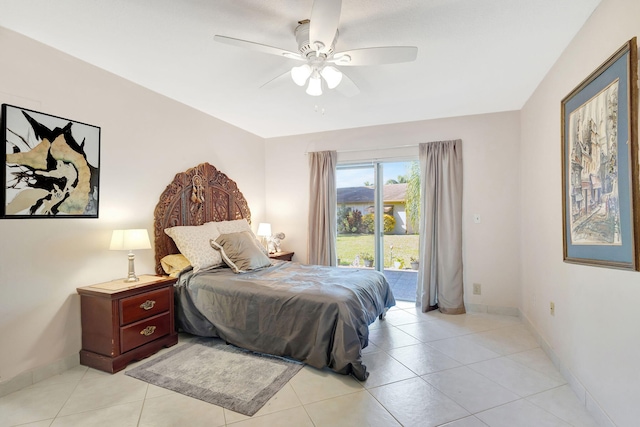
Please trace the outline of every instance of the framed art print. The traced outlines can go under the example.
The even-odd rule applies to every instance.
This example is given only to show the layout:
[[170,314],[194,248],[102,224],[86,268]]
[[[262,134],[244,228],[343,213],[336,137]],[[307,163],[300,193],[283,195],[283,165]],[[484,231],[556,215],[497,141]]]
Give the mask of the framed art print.
[[0,197],[0,217],[7,218],[98,218],[100,141],[100,128],[95,126],[10,105],[2,104],[2,133],[5,144],[5,165],[2,169],[2,180],[3,186]]
[[562,129],[562,171],[563,233],[564,261],[589,265],[638,270],[638,164],[637,129],[638,123],[637,50],[636,39],[632,38],[561,101]]

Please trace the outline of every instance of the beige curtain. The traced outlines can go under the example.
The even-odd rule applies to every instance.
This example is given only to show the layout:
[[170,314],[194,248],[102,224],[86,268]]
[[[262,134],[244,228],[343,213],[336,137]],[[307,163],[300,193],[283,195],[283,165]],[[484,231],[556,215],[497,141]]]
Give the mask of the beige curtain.
[[309,152],[310,178],[309,198],[308,262],[310,264],[337,266],[336,237],[337,239],[336,210],[337,197],[336,182],[336,174],[337,152],[333,151]]
[[446,314],[460,314],[465,313],[463,298],[462,231],[462,153],[461,140],[424,143],[419,145],[419,153],[421,178],[420,255],[421,260],[418,276],[417,301],[421,306],[423,312],[436,309]]

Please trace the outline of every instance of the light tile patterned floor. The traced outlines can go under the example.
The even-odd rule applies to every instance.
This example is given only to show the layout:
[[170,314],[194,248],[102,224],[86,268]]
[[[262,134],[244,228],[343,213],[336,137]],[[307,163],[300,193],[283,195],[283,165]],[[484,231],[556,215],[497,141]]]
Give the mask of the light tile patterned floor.
[[[252,418],[142,382],[120,373],[111,375],[80,366],[0,399],[0,426],[60,427],[65,426],[134,426],[155,427],[172,426],[189,427],[233,425],[239,427],[272,426],[402,426],[495,427],[555,426],[592,427],[596,426],[551,362],[517,317],[472,313],[451,317],[438,313],[421,313],[410,303],[400,301],[397,307],[389,311],[387,319],[373,324],[370,331],[370,345],[364,352],[363,358],[370,371],[370,378],[365,383],[328,371],[305,367]],[[181,344],[191,338],[181,335]]]

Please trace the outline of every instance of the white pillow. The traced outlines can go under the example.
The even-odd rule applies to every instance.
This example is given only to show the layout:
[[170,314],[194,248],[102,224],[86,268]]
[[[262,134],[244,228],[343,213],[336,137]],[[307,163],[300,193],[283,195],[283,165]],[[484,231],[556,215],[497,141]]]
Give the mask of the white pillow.
[[194,273],[200,270],[219,266],[223,264],[222,258],[219,252],[212,248],[209,240],[216,239],[220,234],[215,222],[209,222],[199,226],[178,226],[165,229],[165,233],[171,237],[179,250],[188,260],[193,267]]
[[251,231],[250,225],[246,219],[238,219],[240,220],[220,221],[215,223],[218,230],[221,234],[227,234],[240,232],[245,231]]

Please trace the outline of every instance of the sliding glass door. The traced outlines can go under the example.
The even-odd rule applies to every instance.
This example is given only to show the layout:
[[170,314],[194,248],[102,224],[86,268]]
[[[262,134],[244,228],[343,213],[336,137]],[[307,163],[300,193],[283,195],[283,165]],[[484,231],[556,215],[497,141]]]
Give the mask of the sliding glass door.
[[419,244],[418,234],[419,202],[419,170],[416,161],[403,161],[401,162],[370,162],[366,164],[339,165],[337,172],[337,249],[339,266],[355,268],[373,268],[384,273],[392,286],[396,299],[415,301],[415,287],[417,276],[417,264]]
[[360,165],[338,166],[337,171],[337,243],[338,265],[346,267],[361,267],[374,268],[377,264],[375,259],[376,251],[375,226],[376,174],[376,167],[372,164]]

